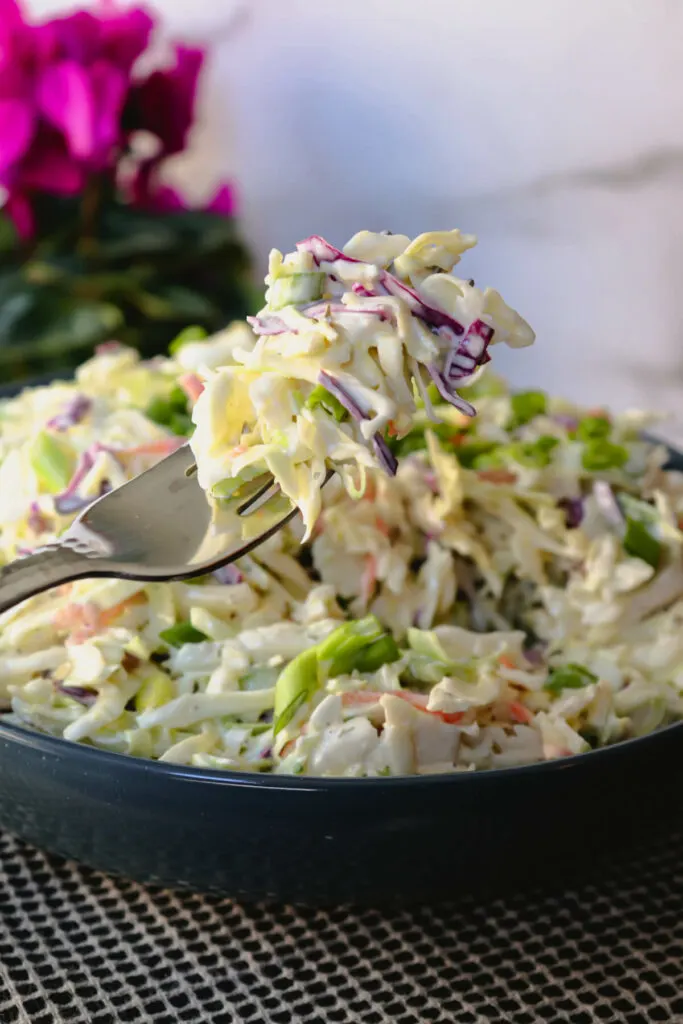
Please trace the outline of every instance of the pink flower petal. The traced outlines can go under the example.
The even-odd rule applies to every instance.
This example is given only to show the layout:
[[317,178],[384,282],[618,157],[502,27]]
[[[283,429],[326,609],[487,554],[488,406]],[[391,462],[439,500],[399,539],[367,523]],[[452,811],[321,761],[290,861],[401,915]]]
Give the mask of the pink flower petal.
[[179,45],[176,49],[176,64],[172,68],[156,71],[132,90],[129,105],[131,130],[143,130],[151,132],[160,139],[165,156],[180,152],[185,148],[187,136],[193,121],[198,78],[204,59],[204,51]]
[[208,212],[212,212],[219,216],[229,217],[234,215],[236,211],[236,200],[234,188],[226,184],[222,184],[219,188],[206,208]]
[[42,127],[21,165],[17,176],[16,187],[27,191],[36,190],[58,195],[72,195],[82,191],[85,184],[85,172],[82,166],[76,162],[68,151],[63,137],[55,131]]
[[154,19],[145,9],[137,8],[123,11],[114,4],[104,2],[101,6],[102,18],[101,22],[102,54],[109,61],[127,72],[129,72],[135,62],[147,48],[154,25]]
[[30,144],[34,131],[34,115],[29,103],[20,99],[0,99],[0,174],[7,172],[26,152]]
[[20,5],[17,0],[0,0],[0,25],[3,29],[23,25],[24,19]]
[[112,149],[121,138],[121,117],[129,80],[124,72],[103,59],[93,64],[89,70],[91,90],[95,100],[94,121],[94,152],[98,166],[105,168],[110,165]]
[[77,158],[87,160],[93,155],[95,148],[95,103],[90,79],[85,69],[74,61],[65,60],[46,68],[40,77],[37,90],[37,101],[40,109],[48,121],[63,132],[72,155]]
[[101,42],[101,20],[88,11],[78,11],[72,14],[52,19],[50,24],[58,42],[59,51],[62,56],[79,64],[87,65],[99,56]]

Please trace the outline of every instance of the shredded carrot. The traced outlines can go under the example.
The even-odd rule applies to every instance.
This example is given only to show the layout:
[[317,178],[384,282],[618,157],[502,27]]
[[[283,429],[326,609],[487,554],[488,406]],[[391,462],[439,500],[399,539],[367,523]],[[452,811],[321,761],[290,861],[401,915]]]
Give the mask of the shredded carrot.
[[387,426],[387,432],[388,436],[393,438],[398,436],[398,431],[396,425],[394,421],[390,421]]
[[204,383],[195,373],[188,373],[181,376],[178,380],[179,385],[194,404],[197,400],[204,390]]
[[464,443],[466,436],[466,432],[460,432],[453,435],[449,438],[449,442],[456,447],[460,446]]
[[376,519],[376,527],[381,534],[388,538],[390,534],[390,528],[386,522],[382,518],[378,516]]
[[374,592],[377,580],[377,562],[376,557],[372,554],[368,554],[365,559],[365,567],[361,576],[361,596],[367,605]]
[[140,592],[106,610],[101,612],[100,619],[102,628],[106,628],[119,617],[132,607],[145,603],[147,599],[144,593]]
[[519,701],[511,701],[508,706],[509,708],[509,714],[513,721],[522,724],[530,724],[533,720],[533,713]]
[[165,456],[170,454],[185,443],[185,439],[181,437],[168,437],[156,441],[144,443],[135,447],[121,450],[114,453],[118,456],[129,457],[153,455]]
[[515,669],[516,665],[513,659],[508,655],[502,654],[498,660],[500,665],[505,668],[511,669]]
[[517,478],[516,474],[504,468],[491,468],[477,471],[477,476],[482,480],[496,484],[511,484],[516,482]]

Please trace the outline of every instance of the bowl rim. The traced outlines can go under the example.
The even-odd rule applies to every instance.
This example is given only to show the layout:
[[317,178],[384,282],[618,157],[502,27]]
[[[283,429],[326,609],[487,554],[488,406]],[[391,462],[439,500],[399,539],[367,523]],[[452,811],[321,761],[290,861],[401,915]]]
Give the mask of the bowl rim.
[[0,740],[33,749],[45,755],[84,762],[84,766],[119,767],[123,771],[187,782],[251,789],[328,792],[341,792],[362,787],[373,793],[377,790],[431,786],[485,786],[498,784],[503,780],[534,778],[560,771],[589,769],[595,762],[627,756],[637,748],[641,752],[651,746],[657,747],[665,737],[683,729],[683,718],[650,733],[584,752],[550,760],[508,767],[418,775],[360,777],[356,778],[281,774],[229,769],[217,770],[190,765],[180,765],[104,749],[5,721],[0,713]]

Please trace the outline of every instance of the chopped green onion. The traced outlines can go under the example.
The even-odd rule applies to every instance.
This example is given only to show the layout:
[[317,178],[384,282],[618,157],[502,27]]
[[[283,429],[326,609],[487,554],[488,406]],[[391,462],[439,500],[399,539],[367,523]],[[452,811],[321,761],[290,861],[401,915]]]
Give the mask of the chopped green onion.
[[576,433],[578,438],[584,442],[607,437],[611,431],[611,424],[609,420],[603,417],[588,416],[580,420]]
[[511,396],[512,420],[511,427],[517,427],[526,424],[538,416],[545,414],[547,407],[547,398],[544,392],[536,390],[516,393]]
[[268,309],[275,311],[290,305],[297,305],[310,302],[322,298],[326,275],[323,271],[313,271],[311,272],[300,272],[277,277],[271,284],[268,291]]
[[170,422],[174,414],[174,411],[168,399],[158,396],[151,400],[145,410],[145,414],[147,418],[160,425],[167,426]]
[[472,438],[459,445],[455,449],[455,454],[458,461],[463,468],[481,468],[479,463],[482,458],[495,452],[500,446],[499,442],[490,441],[476,438]]
[[194,428],[194,424],[190,416],[186,413],[174,413],[168,426],[175,435],[186,437],[190,435]]
[[182,621],[160,632],[159,637],[167,644],[174,647],[180,647],[185,644],[205,642],[208,638],[204,633],[197,629],[188,621]]
[[657,538],[651,533],[643,522],[635,519],[628,518],[626,522],[626,530],[623,540],[624,550],[630,555],[644,561],[656,570],[661,562],[663,546]]
[[625,447],[611,442],[603,438],[595,438],[585,443],[581,457],[583,468],[591,472],[599,472],[623,467],[629,459],[629,452]]
[[567,689],[579,689],[597,681],[598,677],[584,666],[574,663],[569,663],[565,665],[552,670],[544,686],[545,690],[554,694],[558,694]]
[[75,454],[72,448],[57,439],[54,435],[42,431],[35,437],[30,454],[30,463],[42,487],[53,493],[61,492],[68,486],[75,468]]
[[305,407],[311,410],[321,406],[339,422],[341,422],[348,417],[348,413],[340,401],[321,385],[317,385],[311,392],[305,403]]
[[145,411],[145,415],[154,422],[171,429],[174,434],[181,436],[187,436],[191,431],[194,425],[188,412],[188,399],[186,394],[178,385],[174,385],[167,397],[157,396],[151,400]]
[[472,460],[471,465],[472,469],[478,470],[504,467],[505,463],[504,453],[506,449],[504,445],[499,445],[489,451],[475,456]]
[[317,647],[319,661],[329,678],[334,678],[340,675],[350,673],[356,665],[360,652],[374,644],[378,640],[387,634],[375,615],[369,615],[362,619],[348,622],[337,628],[324,640]]
[[191,342],[200,341],[205,340],[208,336],[207,331],[202,327],[198,325],[189,326],[183,330],[173,339],[169,345],[169,352],[172,356],[176,355],[183,346]]
[[559,443],[559,439],[549,435],[545,435],[532,442],[515,442],[507,449],[512,459],[522,465],[537,468],[544,468],[552,462],[551,453]]
[[351,666],[351,671],[355,670],[362,673],[369,673],[377,671],[384,665],[397,661],[400,657],[400,651],[394,639],[390,634],[387,634],[359,652]]
[[618,503],[623,512],[626,519],[626,527],[623,539],[623,547],[628,554],[641,559],[655,569],[659,567],[662,558],[663,548],[660,537],[660,517],[655,507],[648,502],[634,497],[626,493],[620,493],[617,498]]
[[297,712],[312,696],[318,688],[318,650],[314,647],[296,656],[280,673],[275,686],[273,731],[275,736],[290,723]]

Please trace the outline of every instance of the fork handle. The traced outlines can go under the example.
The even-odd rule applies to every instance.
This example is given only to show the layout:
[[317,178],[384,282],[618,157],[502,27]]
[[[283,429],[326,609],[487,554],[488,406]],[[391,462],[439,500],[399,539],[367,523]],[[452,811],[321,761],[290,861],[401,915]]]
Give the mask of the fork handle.
[[58,585],[93,573],[85,571],[84,558],[68,548],[56,545],[52,547],[47,547],[33,554],[12,561],[0,570],[0,614],[26,599]]

